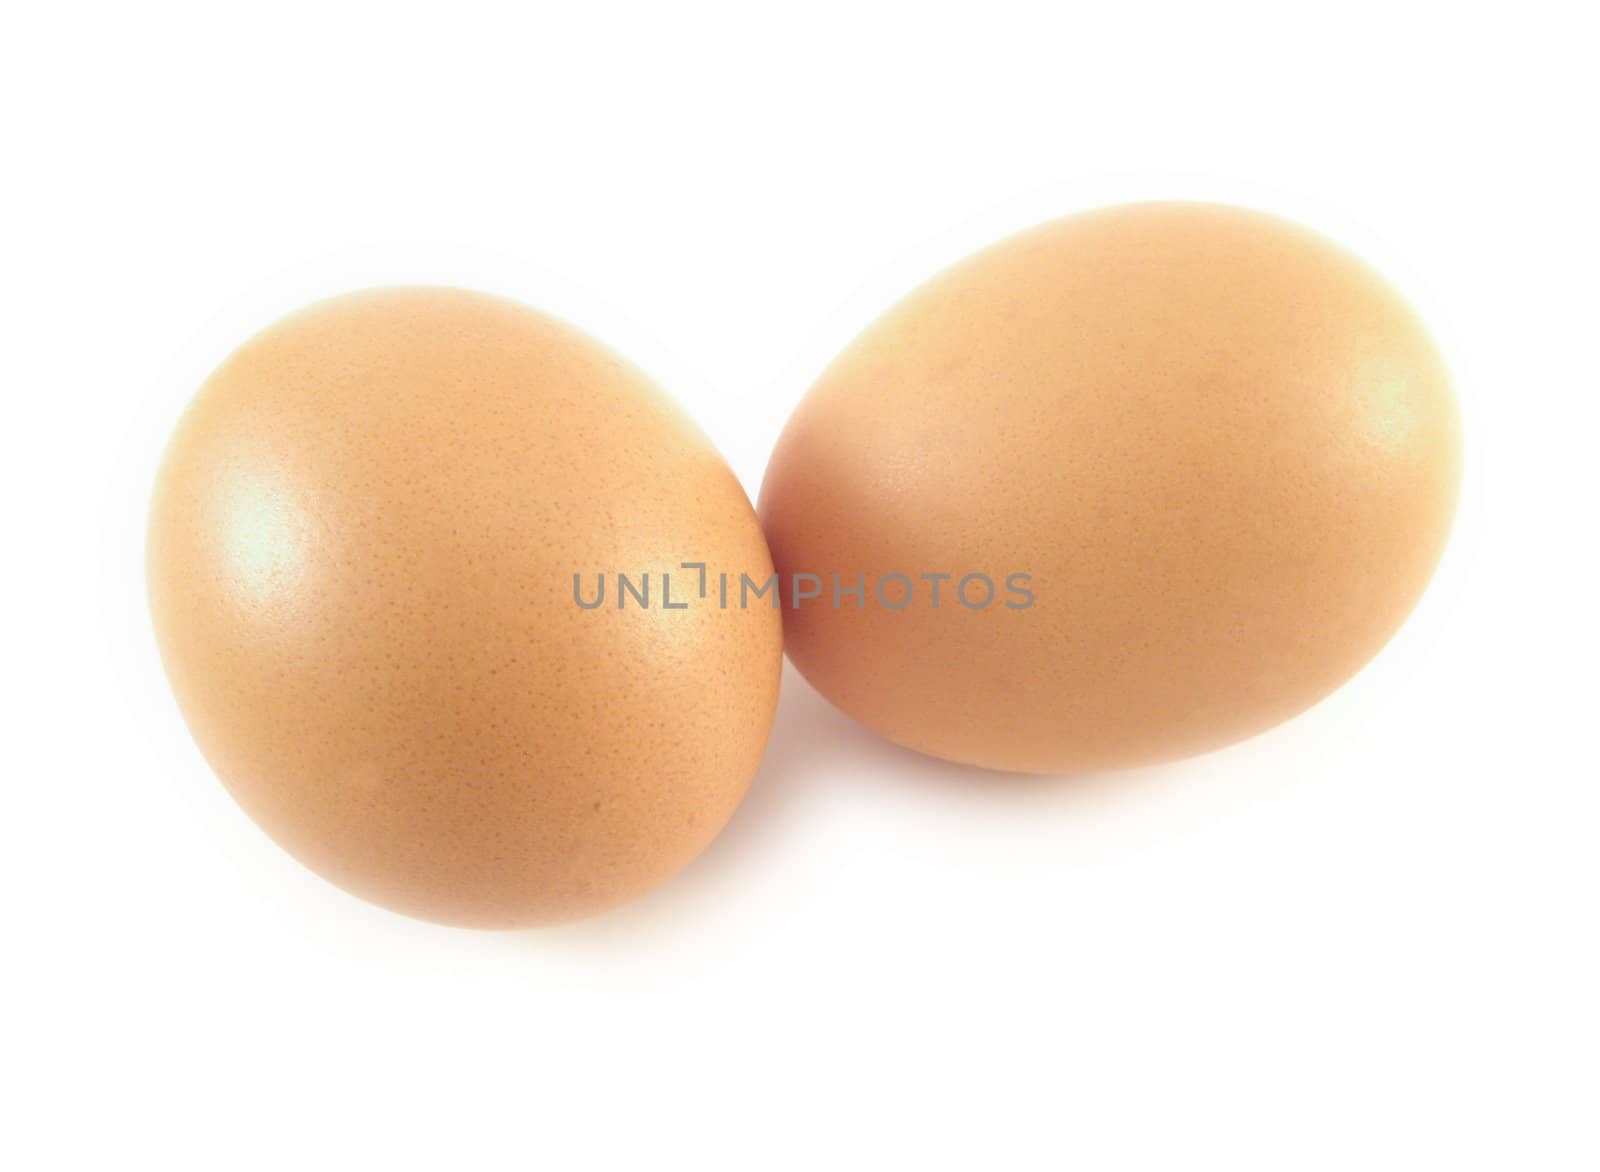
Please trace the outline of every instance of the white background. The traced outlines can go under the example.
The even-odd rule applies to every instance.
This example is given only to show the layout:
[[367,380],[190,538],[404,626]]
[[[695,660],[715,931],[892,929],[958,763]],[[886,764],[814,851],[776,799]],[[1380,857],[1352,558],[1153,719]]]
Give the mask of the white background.
[[[281,3],[19,6],[0,29],[0,391],[4,392],[5,712],[0,1164],[8,1168],[428,1168],[1593,1169],[1600,1165],[1596,570],[1596,82],[1584,4],[1171,4],[435,5]],[[943,265],[1019,227],[1089,206],[1138,198],[1219,198],[1286,214],[1340,239],[1388,274],[1429,320],[1458,377],[1469,451],[1455,540],[1425,601],[1391,647],[1335,697],[1275,733],[1197,761],[1123,775],[1046,781],[978,776],[889,748],[835,713],[791,674],[764,769],[728,831],[682,879],[616,914],[556,931],[481,935],[410,922],[347,898],[285,857],[233,806],[190,742],[161,675],[143,606],[142,516],[160,448],[188,396],[232,346],[289,309],[344,289],[398,282],[454,283],[511,295],[567,318],[628,354],[692,410],[754,494],[783,419],[826,361],[883,307]]]

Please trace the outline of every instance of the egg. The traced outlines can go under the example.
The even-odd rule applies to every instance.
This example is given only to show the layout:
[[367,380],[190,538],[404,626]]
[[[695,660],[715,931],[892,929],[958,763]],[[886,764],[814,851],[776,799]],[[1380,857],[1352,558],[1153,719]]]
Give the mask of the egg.
[[784,586],[787,651],[804,676],[838,707],[894,742],[941,758],[1010,772],[1069,772],[1133,766],[1212,750],[1273,726],[1328,695],[1383,647],[1419,598],[1447,542],[1461,465],[1458,413],[1443,360],[1415,313],[1370,267],[1321,237],[1277,218],[1228,206],[1142,203],[1067,217],[1002,241],[928,281],[870,326],[824,372],[784,428],[760,493],[760,515]]
[[204,755],[243,810],[303,864],[359,896],[410,916],[465,926],[511,928],[589,916],[654,888],[693,859],[729,819],[757,768],[775,711],[782,652],[780,614],[769,606],[718,606],[717,575],[769,577],[773,569],[752,507],[732,473],[696,425],[633,366],[569,326],[512,302],[466,291],[419,288],[350,294],[300,311],[247,341],[209,378],[183,416],[158,472],[147,539],[149,598],[159,650],[182,713]]

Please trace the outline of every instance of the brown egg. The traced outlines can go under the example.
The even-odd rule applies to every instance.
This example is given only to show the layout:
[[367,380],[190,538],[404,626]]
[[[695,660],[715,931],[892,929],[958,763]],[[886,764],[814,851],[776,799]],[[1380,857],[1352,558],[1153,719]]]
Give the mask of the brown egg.
[[1080,771],[1169,759],[1218,747],[1273,726],[1328,694],[1379,650],[1415,604],[1441,554],[1452,518],[1459,473],[1459,422],[1445,367],[1416,315],[1374,271],[1323,239],[1276,218],[1219,205],[1155,204],[1114,208],[1052,222],[997,244],[931,280],[884,315],[842,353],[795,411],[772,458],[760,498],[763,523],[786,588],[787,651],[805,676],[840,708],[895,742],[946,759],[1018,772]]
[[323,876],[376,903],[421,918],[471,926],[512,927],[590,915],[648,890],[689,862],[730,818],[758,764],[774,714],[781,661],[780,615],[768,607],[723,608],[700,596],[697,564],[763,580],[773,571],[755,516],[735,477],[691,421],[629,364],[568,326],[508,301],[456,290],[411,289],[352,294],[299,312],[245,343],[209,380],[182,418],[157,480],[149,534],[148,581],[158,643],[182,712],[207,759],[243,808],[284,847]]

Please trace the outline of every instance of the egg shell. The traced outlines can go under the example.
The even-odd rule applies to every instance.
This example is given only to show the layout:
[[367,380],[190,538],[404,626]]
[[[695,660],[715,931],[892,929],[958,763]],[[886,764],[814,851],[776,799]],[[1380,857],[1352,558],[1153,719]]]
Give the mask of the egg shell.
[[[776,708],[782,625],[772,608],[722,609],[697,598],[695,562],[764,580],[773,570],[752,507],[730,470],[691,420],[632,366],[569,326],[509,301],[455,289],[396,289],[343,296],[292,315],[247,342],[212,375],[182,418],[157,478],[148,537],[148,592],[161,655],[183,714],[203,753],[240,805],[277,841],[312,869],[364,898],[415,917],[477,927],[519,927],[593,914],[653,888],[694,858],[728,820],[757,768]],[[615,574],[651,581],[650,606],[615,596]],[[613,585],[602,607],[584,609],[602,575]]]
[[[897,743],[950,760],[1027,773],[1092,770],[1175,758],[1219,747],[1277,724],[1328,694],[1379,651],[1417,601],[1445,545],[1459,484],[1460,426],[1444,363],[1416,315],[1370,267],[1313,233],[1262,213],[1206,204],[1139,204],[1065,218],[1002,241],[927,282],[869,327],[832,363],[793,414],[769,463],[759,512],[785,584],[801,572],[868,585],[868,605],[824,596],[785,608],[787,651],[804,675],[838,707]],[[911,605],[893,610],[872,598],[873,583],[892,572],[910,575],[919,592]],[[951,595],[957,581],[980,572],[997,587],[992,605],[972,609]],[[952,574],[938,608],[920,574]],[[1014,573],[1033,602],[1005,588]]]

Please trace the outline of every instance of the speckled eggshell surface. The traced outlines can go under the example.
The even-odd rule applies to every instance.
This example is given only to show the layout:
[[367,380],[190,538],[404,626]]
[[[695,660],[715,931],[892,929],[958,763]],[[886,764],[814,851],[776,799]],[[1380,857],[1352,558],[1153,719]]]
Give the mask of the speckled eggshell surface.
[[[774,716],[781,658],[780,616],[769,607],[722,608],[702,602],[688,560],[765,581],[772,566],[752,508],[732,473],[690,419],[625,361],[566,325],[508,301],[452,289],[401,289],[343,296],[296,313],[248,341],[213,374],[181,420],[157,479],[148,540],[149,594],[160,651],[184,716],[207,759],[243,808],[280,843],[314,870],[364,898],[417,917],[470,926],[515,927],[591,915],[657,885],[692,859],[724,826],[754,774]],[[651,578],[650,606],[617,607],[616,574]],[[590,602],[601,574],[608,579],[604,606],[584,610],[575,601],[574,574]],[[662,606],[663,575],[670,575],[674,608]]]
[[[1443,550],[1456,502],[1460,445],[1456,405],[1441,358],[1412,309],[1369,267],[1315,234],[1267,215],[1215,205],[1149,203],[1062,218],[999,243],[932,279],[867,329],[827,370],[794,413],[771,459],[759,506],[774,559],[787,584],[797,572],[867,584],[869,605],[824,597],[785,608],[787,649],[802,673],[840,708],[897,743],[954,761],[1028,773],[1089,770],[1177,758],[1242,739],[1299,712],[1345,681],[1382,647],[1415,604]],[[890,610],[872,598],[873,582],[895,572],[917,581],[912,605]],[[957,579],[972,572],[990,576],[998,595],[988,608],[969,608],[953,597]],[[937,608],[919,574],[951,574]],[[1004,584],[1011,573],[1026,573],[1031,606]]]

